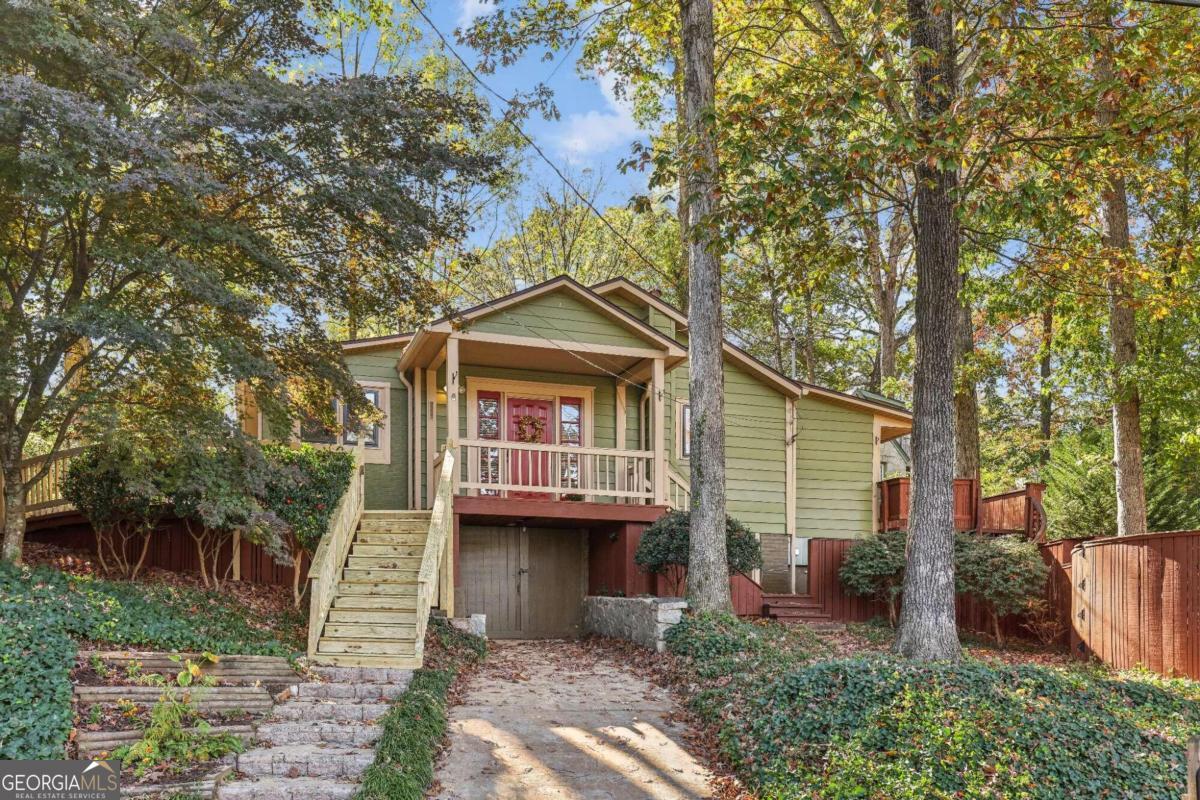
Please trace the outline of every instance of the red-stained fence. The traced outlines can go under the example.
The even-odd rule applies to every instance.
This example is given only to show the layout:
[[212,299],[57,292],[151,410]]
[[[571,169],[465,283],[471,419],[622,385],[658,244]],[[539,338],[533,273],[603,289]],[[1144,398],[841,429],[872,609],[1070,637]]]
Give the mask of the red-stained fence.
[[1200,530],[1087,540],[1073,549],[1071,565],[1073,649],[1079,657],[1093,656],[1117,668],[1143,667],[1167,675],[1182,675],[1200,680]]

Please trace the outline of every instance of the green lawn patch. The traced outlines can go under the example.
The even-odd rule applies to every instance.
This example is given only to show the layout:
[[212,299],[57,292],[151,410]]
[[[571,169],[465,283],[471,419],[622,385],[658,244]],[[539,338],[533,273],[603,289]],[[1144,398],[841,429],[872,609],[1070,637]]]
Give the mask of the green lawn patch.
[[377,745],[375,762],[364,772],[359,800],[422,800],[433,780],[435,760],[446,736],[448,704],[452,685],[462,670],[482,661],[486,652],[485,640],[456,630],[445,619],[430,619],[425,648],[426,668],[416,671],[409,687],[396,701],[381,721],[383,732]]
[[672,632],[668,643],[697,687],[692,706],[717,729],[724,754],[763,800],[882,798],[901,800],[965,798],[1158,798],[1176,800],[1185,789],[1184,744],[1188,736],[1200,734],[1200,684],[1139,673],[1116,673],[1096,667],[1006,663],[969,657],[959,664],[918,664],[879,654],[830,660],[816,649],[782,659],[762,656],[760,627],[728,618],[697,617]]
[[71,726],[71,672],[77,656],[77,641],[160,650],[192,650],[228,654],[290,655],[292,650],[270,632],[249,624],[247,611],[225,595],[170,586],[104,580],[71,575],[46,567],[24,568],[0,562],[0,706],[6,709],[0,717],[0,759],[50,759],[66,757],[65,747]]

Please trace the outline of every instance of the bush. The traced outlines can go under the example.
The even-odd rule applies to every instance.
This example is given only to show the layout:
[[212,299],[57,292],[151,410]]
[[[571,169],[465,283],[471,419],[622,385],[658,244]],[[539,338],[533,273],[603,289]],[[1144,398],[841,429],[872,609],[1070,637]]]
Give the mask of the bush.
[[438,667],[417,670],[408,688],[397,700],[381,720],[382,734],[376,747],[375,762],[364,772],[361,788],[357,795],[358,800],[422,800],[433,781],[435,760],[446,734],[449,690],[460,670],[481,660],[486,652],[486,641],[457,630],[444,619],[431,618],[427,632],[426,645],[427,664],[431,654]]
[[[634,557],[635,563],[647,572],[667,576],[672,582],[674,590],[677,594],[685,578],[690,554],[690,518],[687,512],[671,511],[657,520],[644,531]],[[726,543],[729,574],[748,574],[762,565],[761,546],[754,534],[744,525],[732,517],[726,517]]]
[[1035,544],[1021,536],[991,536],[967,533],[956,536],[955,565],[956,590],[961,593],[970,594],[987,605],[997,643],[1004,643],[999,620],[1002,616],[1033,610],[1033,604],[1044,594],[1048,569]]
[[903,585],[906,556],[907,531],[888,531],[875,534],[859,541],[849,548],[839,572],[839,581],[850,595],[879,600],[887,605],[890,623],[895,626],[898,614],[898,605]]
[[278,640],[270,630],[252,626],[244,609],[221,594],[71,576],[46,567],[24,568],[0,562],[0,709],[0,758],[63,758],[71,723],[71,672],[76,658],[76,640],[161,650],[191,650],[235,654],[290,655],[292,650]]
[[169,509],[164,485],[165,465],[161,457],[133,444],[130,439],[108,441],[91,447],[71,461],[62,483],[63,496],[87,518],[95,534],[97,556],[105,573],[115,571],[123,578],[135,578],[142,566],[149,548],[151,535]]

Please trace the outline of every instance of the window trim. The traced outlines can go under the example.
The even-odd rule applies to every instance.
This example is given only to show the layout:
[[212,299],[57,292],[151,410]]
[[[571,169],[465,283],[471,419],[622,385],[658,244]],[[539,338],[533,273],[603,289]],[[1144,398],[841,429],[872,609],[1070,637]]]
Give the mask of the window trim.
[[[364,390],[374,390],[379,392],[380,408],[384,415],[383,419],[379,422],[379,448],[363,447],[363,463],[391,465],[391,432],[390,425],[392,421],[391,404],[391,384],[383,381],[357,380],[356,383]],[[324,449],[354,449],[356,445],[347,444],[344,440],[344,435],[339,430],[334,443],[326,443],[304,442],[300,436],[300,424],[298,420],[293,427],[293,438],[298,442]],[[340,400],[336,400],[336,418],[340,423],[342,419],[344,406]]]
[[467,438],[479,439],[478,422],[478,395],[480,391],[499,393],[501,401],[501,441],[511,441],[505,438],[508,429],[505,423],[509,397],[551,400],[554,405],[553,414],[555,419],[553,444],[560,444],[560,405],[563,398],[581,400],[583,404],[581,422],[583,427],[581,447],[593,447],[595,403],[595,386],[561,384],[467,376]]
[[690,401],[681,398],[676,400],[675,411],[675,453],[677,461],[686,462],[690,461],[690,448],[685,448],[688,427],[690,427]]

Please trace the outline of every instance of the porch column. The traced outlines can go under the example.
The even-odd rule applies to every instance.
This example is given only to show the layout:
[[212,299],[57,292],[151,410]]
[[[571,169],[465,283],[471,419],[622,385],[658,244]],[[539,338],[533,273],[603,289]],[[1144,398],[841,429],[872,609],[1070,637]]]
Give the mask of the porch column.
[[790,397],[785,399],[785,527],[789,545],[788,561],[790,572],[790,593],[796,594],[796,438],[796,401]]
[[663,505],[667,504],[666,473],[665,388],[665,363],[663,358],[655,358],[653,362],[652,383],[652,400],[653,416],[652,429],[654,440],[654,481],[653,479],[655,504]]
[[426,428],[425,432],[426,438],[425,444],[426,466],[426,509],[432,508],[436,484],[436,475],[434,465],[436,450],[437,422],[436,416],[437,394],[436,368],[426,370],[425,386]]
[[452,333],[446,344],[446,377],[447,413],[447,430],[446,447],[451,448],[456,447],[459,436],[459,404],[458,400],[460,379],[459,374],[459,339]]

